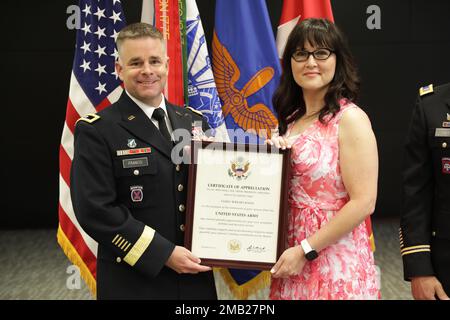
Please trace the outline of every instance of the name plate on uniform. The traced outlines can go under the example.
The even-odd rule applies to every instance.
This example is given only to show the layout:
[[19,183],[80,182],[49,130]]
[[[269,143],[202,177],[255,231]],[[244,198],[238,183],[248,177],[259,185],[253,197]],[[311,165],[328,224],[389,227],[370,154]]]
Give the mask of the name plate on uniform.
[[270,270],[285,249],[287,231],[288,187],[290,150],[281,150],[265,145],[246,145],[200,142],[196,141],[191,144],[191,164],[189,170],[189,182],[185,232],[185,246],[201,259],[203,264],[207,266]]
[[127,168],[144,167],[149,165],[148,162],[148,158],[146,157],[139,157],[141,158],[136,158],[126,159],[122,160],[123,166],[123,168]]
[[435,137],[450,137],[450,128],[436,128],[435,131]]

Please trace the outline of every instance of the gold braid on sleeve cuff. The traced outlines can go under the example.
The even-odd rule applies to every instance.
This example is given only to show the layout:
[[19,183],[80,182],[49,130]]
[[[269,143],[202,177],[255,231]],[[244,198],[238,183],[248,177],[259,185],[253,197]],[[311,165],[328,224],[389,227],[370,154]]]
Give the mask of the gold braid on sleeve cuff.
[[415,246],[412,246],[404,248],[401,251],[401,255],[404,256],[410,254],[421,252],[430,252],[430,245],[419,245]]
[[124,257],[124,261],[128,263],[129,265],[134,266],[139,259],[148,247],[152,241],[155,233],[155,230],[147,226],[145,226],[143,231],[141,235],[134,245],[130,250],[126,256]]

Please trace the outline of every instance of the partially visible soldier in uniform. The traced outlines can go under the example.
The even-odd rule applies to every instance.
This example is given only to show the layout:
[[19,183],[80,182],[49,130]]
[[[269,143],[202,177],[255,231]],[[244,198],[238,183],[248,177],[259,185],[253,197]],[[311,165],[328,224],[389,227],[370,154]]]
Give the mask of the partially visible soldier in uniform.
[[412,296],[416,299],[449,299],[450,289],[450,83],[437,87],[430,86],[421,87],[416,107],[413,113],[409,133],[406,140],[406,149],[405,164],[403,174],[403,209],[400,226],[400,245],[404,268],[404,277],[406,281],[411,281]]
[[97,299],[217,299],[213,275],[210,267],[201,265],[200,259],[183,247],[187,178],[187,165],[172,163],[171,154],[174,143],[171,139],[170,133],[177,129],[186,129],[191,135],[193,123],[200,124],[200,131],[209,129],[207,123],[199,112],[171,105],[162,94],[168,74],[168,60],[162,34],[149,24],[137,23],[125,27],[119,34],[117,40],[119,59],[116,65],[117,73],[124,84],[125,89],[118,101],[97,114],[90,115],[77,122],[75,133],[74,156],[71,173],[71,195],[75,214],[82,228],[98,243],[97,266]]

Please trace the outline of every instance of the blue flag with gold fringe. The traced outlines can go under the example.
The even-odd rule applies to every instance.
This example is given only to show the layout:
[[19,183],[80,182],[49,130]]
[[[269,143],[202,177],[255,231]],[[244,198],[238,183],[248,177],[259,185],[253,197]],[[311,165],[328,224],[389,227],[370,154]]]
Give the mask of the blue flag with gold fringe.
[[[222,110],[231,141],[237,143],[262,143],[278,126],[277,118],[272,105],[272,96],[278,85],[281,71],[272,28],[265,1],[261,0],[246,1],[236,0],[216,0],[215,27],[212,44],[214,77],[222,106]],[[246,299],[260,289],[265,288],[270,284],[270,275],[269,271],[232,269],[222,269],[218,271],[236,299]]]

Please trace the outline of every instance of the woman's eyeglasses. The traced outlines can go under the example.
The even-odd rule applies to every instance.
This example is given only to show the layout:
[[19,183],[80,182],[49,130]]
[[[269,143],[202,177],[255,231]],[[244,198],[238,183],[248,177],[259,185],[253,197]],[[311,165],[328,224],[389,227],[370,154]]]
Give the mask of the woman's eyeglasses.
[[320,48],[312,52],[301,50],[296,51],[292,54],[292,58],[297,62],[303,62],[307,60],[308,60],[310,55],[313,55],[314,59],[319,60],[325,60],[329,58],[332,53],[334,53],[334,51],[330,49],[326,48]]

